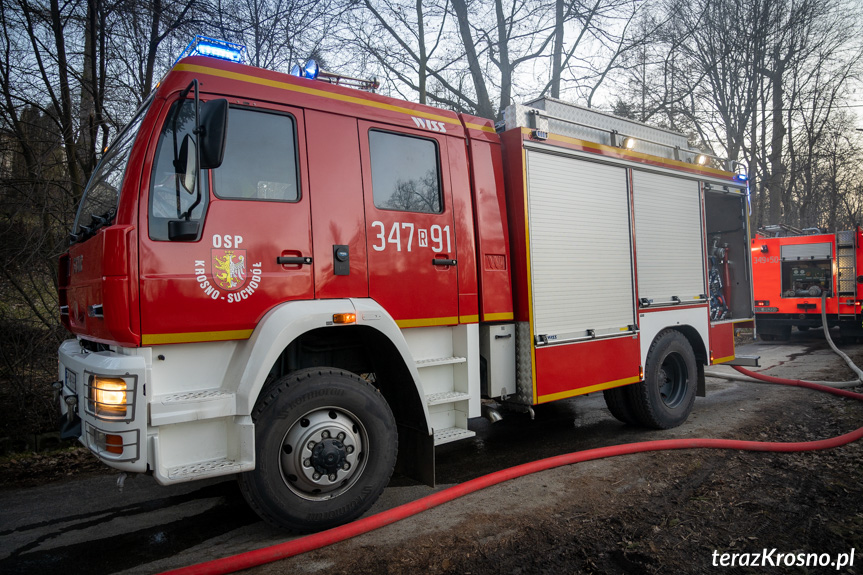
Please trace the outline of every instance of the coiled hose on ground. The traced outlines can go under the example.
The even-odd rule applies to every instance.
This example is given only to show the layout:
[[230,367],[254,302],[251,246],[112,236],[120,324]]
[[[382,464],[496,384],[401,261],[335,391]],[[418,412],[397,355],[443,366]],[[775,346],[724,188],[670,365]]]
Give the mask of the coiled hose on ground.
[[[815,441],[786,443],[715,439],[678,439],[649,441],[598,448],[556,456],[498,471],[466,482],[377,514],[360,519],[349,524],[268,547],[165,572],[161,575],[213,575],[226,574],[294,556],[330,545],[380,528],[485,488],[534,473],[576,463],[629,454],[682,449],[719,449],[770,452],[792,452],[821,450],[839,447],[863,438],[863,426],[853,431],[836,437]],[[750,377],[763,381],[805,388],[863,401],[863,394],[802,380],[786,380],[757,373],[735,366],[736,370]],[[837,349],[830,338],[824,318],[825,337],[833,348],[852,368],[859,377],[863,374],[846,355]],[[862,378],[853,382],[840,382],[840,385],[860,385]],[[728,374],[715,374],[726,378]]]

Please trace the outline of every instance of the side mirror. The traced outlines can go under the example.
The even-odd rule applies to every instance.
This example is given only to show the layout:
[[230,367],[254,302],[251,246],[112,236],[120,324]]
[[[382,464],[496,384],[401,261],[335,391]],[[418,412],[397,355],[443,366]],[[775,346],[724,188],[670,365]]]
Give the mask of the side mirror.
[[225,147],[228,117],[228,101],[224,99],[216,99],[203,103],[200,107],[200,120],[199,143],[201,154],[201,169],[214,169],[219,167],[223,160]]
[[184,190],[190,194],[194,194],[198,171],[197,168],[197,157],[195,139],[188,133],[184,138],[181,145],[178,158],[175,162],[175,173],[181,176],[180,183]]

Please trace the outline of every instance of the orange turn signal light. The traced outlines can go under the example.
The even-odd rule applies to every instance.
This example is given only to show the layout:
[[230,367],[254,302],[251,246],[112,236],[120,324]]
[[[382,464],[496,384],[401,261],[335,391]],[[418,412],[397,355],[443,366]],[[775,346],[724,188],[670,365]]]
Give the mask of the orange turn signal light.
[[640,364],[638,373],[639,377],[639,380],[642,381],[644,380],[644,369]]
[[106,435],[106,450],[110,453],[119,454],[123,454],[123,441],[121,435],[108,434],[110,435]]
[[356,313],[340,313],[333,315],[333,323],[338,324],[349,324],[356,323]]

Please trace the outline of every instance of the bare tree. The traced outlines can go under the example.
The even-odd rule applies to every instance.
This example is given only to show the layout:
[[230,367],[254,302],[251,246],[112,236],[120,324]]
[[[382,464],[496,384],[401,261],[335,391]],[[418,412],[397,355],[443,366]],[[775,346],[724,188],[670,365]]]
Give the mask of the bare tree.
[[837,0],[699,0],[692,2],[667,0],[662,4],[665,23],[652,44],[641,49],[640,75],[630,75],[630,100],[641,101],[642,117],[656,121],[663,115],[669,127],[691,131],[693,143],[707,150],[713,150],[733,160],[743,159],[748,163],[755,197],[755,223],[816,224],[799,219],[816,216],[811,206],[819,203],[839,205],[830,198],[830,190],[818,184],[819,144],[831,128],[853,81],[859,79],[861,62],[860,34],[861,22],[859,6]]

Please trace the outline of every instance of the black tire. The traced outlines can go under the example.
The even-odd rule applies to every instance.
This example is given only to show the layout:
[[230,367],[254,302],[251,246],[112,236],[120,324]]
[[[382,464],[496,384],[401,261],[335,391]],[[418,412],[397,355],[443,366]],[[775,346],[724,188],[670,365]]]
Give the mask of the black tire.
[[695,356],[689,341],[682,333],[670,329],[662,332],[655,338],[648,352],[645,369],[644,380],[628,387],[630,401],[634,414],[642,425],[658,429],[669,429],[680,425],[685,422],[692,410],[694,404],[697,382],[697,369]]
[[767,342],[771,342],[775,340],[776,339],[774,334],[762,333],[758,333],[758,337],[763,341]]
[[608,409],[616,419],[626,424],[634,425],[639,422],[630,404],[628,390],[624,387],[616,387],[618,388],[607,389],[602,392]]
[[259,516],[272,525],[296,532],[306,532],[326,529],[355,520],[372,506],[388,483],[396,461],[398,443],[395,420],[387,402],[371,384],[348,372],[326,368],[300,370],[280,379],[262,393],[252,414],[255,424],[256,469],[239,475],[239,485],[246,500]]
[[809,331],[810,327],[811,326],[797,326],[798,331],[803,332]]

